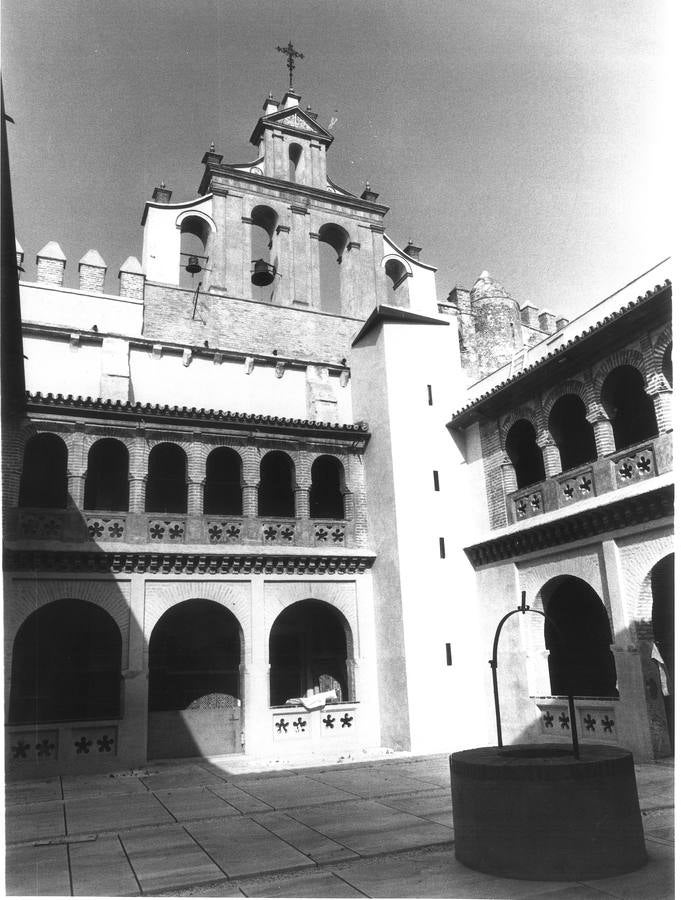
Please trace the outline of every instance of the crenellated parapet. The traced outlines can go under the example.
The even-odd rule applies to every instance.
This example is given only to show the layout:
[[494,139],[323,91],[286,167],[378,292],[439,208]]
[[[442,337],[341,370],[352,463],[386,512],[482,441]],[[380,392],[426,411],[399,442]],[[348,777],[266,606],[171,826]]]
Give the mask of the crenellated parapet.
[[[50,241],[37,252],[36,259],[36,270],[35,283],[46,286],[64,287],[64,278],[68,259],[57,241]],[[78,290],[91,294],[105,294],[105,281],[108,267],[98,250],[91,248],[78,261]],[[118,273],[119,283],[119,296],[143,302],[144,297],[145,275],[139,260],[133,256],[129,256],[121,266]],[[16,241],[16,257],[18,269],[22,272],[25,253],[18,241]]]

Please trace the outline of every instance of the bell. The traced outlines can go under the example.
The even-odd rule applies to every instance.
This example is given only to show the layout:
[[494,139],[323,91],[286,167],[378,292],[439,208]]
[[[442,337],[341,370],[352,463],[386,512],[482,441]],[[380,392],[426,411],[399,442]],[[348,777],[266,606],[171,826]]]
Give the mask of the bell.
[[259,259],[254,262],[253,273],[251,279],[252,284],[261,287],[267,286],[273,282],[274,278],[274,267],[269,264],[263,259]]
[[201,266],[197,256],[189,256],[187,262],[186,267],[186,271],[193,275],[201,271]]

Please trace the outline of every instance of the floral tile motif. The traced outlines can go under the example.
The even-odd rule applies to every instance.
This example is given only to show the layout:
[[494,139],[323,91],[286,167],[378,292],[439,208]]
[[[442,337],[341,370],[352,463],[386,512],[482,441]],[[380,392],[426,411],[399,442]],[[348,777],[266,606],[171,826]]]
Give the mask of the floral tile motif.
[[265,544],[291,544],[295,543],[296,531],[296,523],[292,522],[265,522],[262,526],[262,539]]
[[86,524],[89,536],[92,540],[113,541],[119,541],[125,539],[126,521],[125,517],[108,518],[96,517],[86,517]]
[[544,509],[543,498],[541,491],[534,491],[524,496],[516,497],[514,501],[516,520],[522,520],[542,513]]
[[651,477],[656,474],[655,458],[652,446],[640,448],[623,456],[613,459],[618,484],[626,484]]
[[206,526],[208,539],[209,543],[238,543],[242,537],[243,522],[235,520],[209,520]]
[[322,546],[344,546],[346,537],[346,524],[343,522],[314,522],[314,534],[315,544]]
[[185,522],[182,520],[168,520],[150,519],[148,523],[148,535],[151,542],[169,542],[180,543],[184,541],[185,535]]
[[6,758],[13,766],[27,764],[42,763],[58,758],[58,730],[33,730],[32,731],[10,732],[6,733]]
[[62,538],[62,520],[53,514],[29,513],[23,513],[20,518],[20,532],[22,537],[30,539],[57,540]]
[[[611,707],[605,707],[595,708],[584,705],[584,701],[575,701],[577,725],[580,738],[585,739],[611,741],[616,737],[616,722],[615,709]],[[552,704],[550,706],[539,703],[540,718],[539,723],[541,733],[559,739],[571,740],[571,726],[568,705]]]
[[590,497],[595,495],[593,472],[591,468],[566,478],[558,480],[558,493],[560,505],[564,505],[576,502]]

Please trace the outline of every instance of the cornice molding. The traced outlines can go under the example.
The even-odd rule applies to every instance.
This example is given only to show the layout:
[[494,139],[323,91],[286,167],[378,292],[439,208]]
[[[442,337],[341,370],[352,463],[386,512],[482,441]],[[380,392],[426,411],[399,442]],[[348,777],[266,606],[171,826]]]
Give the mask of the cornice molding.
[[464,551],[475,568],[515,558],[538,551],[561,547],[573,542],[595,537],[605,533],[643,524],[654,520],[672,518],[674,509],[674,485],[667,485],[651,491],[622,499],[593,509],[580,511],[571,516],[551,522],[539,523],[534,527],[466,547]]

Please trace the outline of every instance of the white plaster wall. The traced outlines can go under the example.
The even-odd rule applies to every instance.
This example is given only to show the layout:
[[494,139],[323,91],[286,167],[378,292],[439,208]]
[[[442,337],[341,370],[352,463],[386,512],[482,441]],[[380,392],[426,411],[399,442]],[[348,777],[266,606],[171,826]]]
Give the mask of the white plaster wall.
[[142,266],[148,280],[173,285],[179,285],[179,273],[181,241],[181,233],[176,224],[178,216],[185,210],[200,211],[212,217],[212,194],[193,203],[155,205],[148,202],[145,213]]
[[74,330],[90,331],[95,324],[100,332],[110,332],[118,335],[141,336],[143,308],[141,301],[104,294],[92,294],[71,289],[33,284],[22,284],[20,289],[22,322],[33,323],[62,326]]
[[[135,402],[164,404],[226,411],[255,413],[304,419],[308,419],[305,370],[299,369],[285,370],[281,379],[277,378],[274,367],[255,364],[252,373],[247,375],[243,361],[224,360],[221,364],[216,364],[209,358],[195,357],[188,366],[184,366],[181,355],[165,351],[160,358],[155,358],[150,350],[132,349],[130,356],[133,398]],[[333,379],[339,404],[339,422],[351,422],[351,409],[350,387],[340,388],[338,379]]]
[[100,394],[100,382],[102,349],[100,344],[83,344],[74,348],[64,339],[55,340],[24,335],[24,342],[26,389],[31,392],[72,394],[78,396],[98,398]]
[[[454,749],[469,745],[480,702],[479,680],[470,676],[479,666],[482,653],[477,641],[475,574],[462,549],[469,541],[468,519],[473,503],[462,454],[446,426],[457,392],[461,390],[457,332],[452,326],[384,324],[389,412],[391,429],[400,581],[401,585],[412,749],[417,752]],[[446,666],[445,643],[452,644],[453,666]],[[446,559],[440,559],[439,537],[445,538]],[[439,471],[440,491],[434,491],[433,470]],[[427,384],[431,385],[433,405],[428,405]]]

